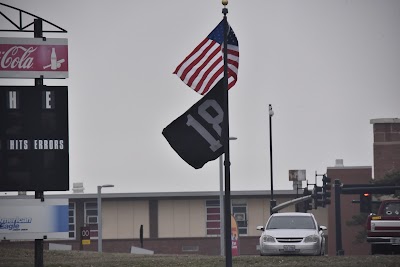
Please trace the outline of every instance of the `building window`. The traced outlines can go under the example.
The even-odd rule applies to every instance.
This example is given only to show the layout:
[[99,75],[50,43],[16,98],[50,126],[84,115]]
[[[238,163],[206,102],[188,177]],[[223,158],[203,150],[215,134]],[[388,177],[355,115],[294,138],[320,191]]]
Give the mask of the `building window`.
[[75,239],[76,237],[76,214],[75,203],[71,202],[70,204],[69,202],[69,238],[71,239]]
[[219,200],[206,200],[206,230],[207,236],[219,236],[220,234],[220,204]]
[[90,238],[93,239],[97,239],[98,237],[98,215],[97,202],[85,202],[84,204],[84,208],[85,224],[90,227]]
[[[207,218],[206,222],[207,236],[220,236],[220,207],[219,200],[206,200],[206,208]],[[239,235],[248,235],[247,222],[247,204],[245,200],[233,199],[231,203],[231,211],[237,223]]]
[[248,234],[247,223],[247,204],[245,200],[235,199],[233,200],[232,201],[232,212],[235,219],[236,220],[239,232],[239,235],[246,235]]

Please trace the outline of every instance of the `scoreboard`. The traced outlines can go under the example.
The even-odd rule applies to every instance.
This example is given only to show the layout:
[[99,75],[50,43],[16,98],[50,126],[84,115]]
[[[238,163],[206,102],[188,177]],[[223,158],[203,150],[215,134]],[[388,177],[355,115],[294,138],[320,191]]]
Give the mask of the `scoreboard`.
[[0,191],[64,191],[69,190],[69,151],[68,128],[68,88],[64,86],[0,86]]

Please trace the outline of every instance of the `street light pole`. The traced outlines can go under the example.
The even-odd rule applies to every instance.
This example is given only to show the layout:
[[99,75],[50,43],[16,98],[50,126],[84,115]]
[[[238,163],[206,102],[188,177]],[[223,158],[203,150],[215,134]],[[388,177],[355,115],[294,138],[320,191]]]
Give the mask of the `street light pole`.
[[270,144],[270,175],[271,191],[270,210],[270,214],[272,214],[272,207],[273,209],[276,205],[276,201],[274,200],[273,183],[273,169],[272,150],[272,117],[274,114],[273,109],[272,111],[272,106],[273,105],[269,104],[269,126]]
[[[224,185],[223,168],[223,161],[222,154],[219,158],[219,166],[220,186],[220,193],[219,197],[220,205],[220,250],[221,256],[225,256],[225,248],[224,241],[225,237],[224,230],[225,221],[224,210],[224,195],[223,190],[224,192],[223,183]],[[237,137],[229,137],[229,140],[237,140]]]
[[102,206],[101,193],[101,189],[104,187],[114,187],[114,185],[108,184],[104,185],[97,186],[97,199],[98,217],[98,252],[101,253],[102,251]]

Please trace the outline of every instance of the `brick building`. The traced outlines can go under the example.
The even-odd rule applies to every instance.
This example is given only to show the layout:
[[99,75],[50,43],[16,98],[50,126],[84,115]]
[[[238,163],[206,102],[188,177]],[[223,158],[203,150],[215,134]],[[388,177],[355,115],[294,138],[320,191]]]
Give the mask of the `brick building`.
[[[335,179],[339,179],[342,184],[366,184],[370,183],[371,179],[382,179],[386,174],[400,170],[400,119],[396,118],[387,118],[385,119],[373,119],[369,122],[373,125],[373,146],[374,176],[372,176],[372,167],[368,166],[345,166],[339,163],[334,167],[327,167],[327,176],[332,179],[332,184]],[[342,239],[342,245],[345,255],[365,255],[370,254],[371,247],[367,242],[362,243],[356,242],[356,235],[363,231],[363,226],[348,226],[347,224],[352,220],[352,216],[359,214],[359,205],[352,203],[352,200],[359,200],[359,195],[355,195],[341,194],[341,217]],[[335,212],[334,207],[335,200],[333,188],[332,193],[331,204],[328,209],[328,226],[331,233],[328,244],[328,255],[334,255],[337,253],[336,249]]]
[[[356,238],[359,233],[363,231],[364,227],[362,226],[350,226],[347,224],[351,221],[353,216],[360,214],[360,209],[359,204],[352,203],[352,200],[359,200],[359,195],[342,194],[340,199],[341,203],[341,218],[342,240],[342,248],[346,255],[368,255],[370,252],[370,244],[365,242],[361,243],[357,242]],[[342,184],[367,184],[370,182],[372,175],[372,166],[350,166],[348,167],[338,164],[334,167],[327,167],[327,176],[331,178],[334,185],[334,179],[339,179]],[[328,226],[331,234],[328,240],[328,255],[336,255],[336,229],[335,206],[335,192],[334,187],[332,189],[331,204],[328,209]]]

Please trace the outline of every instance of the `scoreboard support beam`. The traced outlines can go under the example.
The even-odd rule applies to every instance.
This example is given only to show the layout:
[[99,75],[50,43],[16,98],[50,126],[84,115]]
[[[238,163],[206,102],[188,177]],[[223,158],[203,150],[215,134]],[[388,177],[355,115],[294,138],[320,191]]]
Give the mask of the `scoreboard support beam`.
[[[43,257],[44,257],[43,239],[35,239],[35,267],[43,267],[44,265]],[[40,19],[35,19],[34,22],[34,37],[37,38],[43,38],[43,33],[42,20]],[[44,202],[44,191],[35,191],[35,199],[41,199],[42,202]],[[43,76],[39,77],[41,78],[35,78],[35,87],[38,87],[43,86]]]
[[[43,267],[44,265],[43,256],[44,258],[44,240],[42,239],[35,239],[34,247],[35,249],[35,267]],[[35,199],[41,199],[42,202],[44,202],[44,192],[42,191],[35,191]]]
[[35,239],[35,267],[43,267],[43,248],[43,239]]

